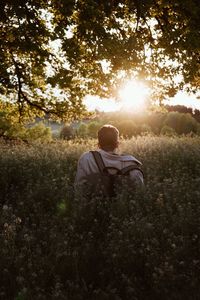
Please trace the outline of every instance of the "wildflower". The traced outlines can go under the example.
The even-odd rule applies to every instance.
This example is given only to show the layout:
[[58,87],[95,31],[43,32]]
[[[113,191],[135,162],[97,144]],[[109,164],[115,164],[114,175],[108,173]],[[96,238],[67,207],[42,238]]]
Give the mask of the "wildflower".
[[3,205],[2,209],[5,211],[9,209],[10,208],[6,205]]

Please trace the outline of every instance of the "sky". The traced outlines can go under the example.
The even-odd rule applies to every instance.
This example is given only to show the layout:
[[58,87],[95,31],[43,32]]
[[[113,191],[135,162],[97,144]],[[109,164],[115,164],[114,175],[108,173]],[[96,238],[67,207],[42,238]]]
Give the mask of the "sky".
[[175,97],[170,100],[167,104],[174,105],[179,105],[177,104],[183,105],[187,107],[191,107],[193,109],[199,109],[200,111],[200,99],[197,99],[197,96],[193,94],[194,95],[190,95],[184,92],[179,92]]
[[[87,96],[84,100],[84,104],[85,104],[88,110],[92,111],[96,109],[107,112],[111,111],[115,111],[131,109],[135,109],[135,107],[130,105],[126,106],[127,105],[123,105],[123,98],[121,102],[117,102],[113,99],[102,99],[98,97],[94,96]],[[188,94],[184,92],[181,91],[177,93],[175,97],[171,98],[170,99],[169,101],[165,101],[165,104],[174,105],[183,105],[187,107],[191,107],[194,111],[194,109],[199,109],[200,111],[200,99],[197,99],[197,96],[193,94]]]

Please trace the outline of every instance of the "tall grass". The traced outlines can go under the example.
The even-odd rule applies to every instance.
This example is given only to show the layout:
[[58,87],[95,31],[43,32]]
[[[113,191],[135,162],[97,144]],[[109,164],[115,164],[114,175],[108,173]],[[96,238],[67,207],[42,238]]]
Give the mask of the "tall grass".
[[83,152],[96,147],[96,140],[80,140],[42,144],[8,146],[4,144],[0,144],[0,198],[1,202],[0,225],[2,229],[0,237],[0,299],[144,299],[199,299],[199,275],[200,261],[199,257],[200,235],[200,138],[184,138],[150,137],[146,136],[121,141],[120,151],[134,155],[142,161],[145,178],[145,190],[132,193],[127,189],[112,202],[97,197],[85,198],[82,194],[74,197],[73,184],[78,158]]

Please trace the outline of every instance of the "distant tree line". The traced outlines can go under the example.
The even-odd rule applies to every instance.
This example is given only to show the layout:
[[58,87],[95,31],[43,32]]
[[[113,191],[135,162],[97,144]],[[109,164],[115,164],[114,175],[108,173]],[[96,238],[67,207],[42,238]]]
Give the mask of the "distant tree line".
[[39,122],[32,125],[27,126],[14,122],[9,118],[7,118],[6,112],[0,111],[0,139],[2,139],[6,141],[19,141],[28,142],[28,143],[33,141],[48,142],[52,140],[52,135],[51,128],[46,126],[43,122]]
[[89,118],[79,122],[77,121],[72,123],[64,124],[55,123],[47,119],[44,120],[40,119],[36,120],[35,123],[27,125],[20,124],[15,122],[15,119],[11,118],[10,114],[0,110],[0,137],[4,139],[15,139],[27,141],[39,140],[40,141],[49,141],[53,138],[58,138],[67,140],[77,138],[95,138],[100,127],[105,124],[111,124],[117,127],[120,131],[120,135],[126,138],[130,138],[133,136],[149,134],[158,135],[166,135],[170,136],[181,135],[200,135],[200,110],[193,110],[182,105],[172,106],[167,105],[162,112],[149,112],[141,115],[135,114],[116,112],[111,112],[107,113],[103,112],[97,112],[94,119]]
[[120,135],[126,138],[129,138],[133,136],[148,134],[173,136],[178,135],[200,135],[200,124],[194,116],[193,114],[175,111],[171,111],[169,112],[156,112],[148,113],[144,115],[128,115],[115,112],[116,113],[102,113],[93,120],[82,122],[75,127],[71,124],[66,125],[62,128],[60,133],[60,137],[64,139],[70,139],[74,137],[79,137],[84,138],[89,137],[93,138],[96,137],[97,132],[100,127],[104,124],[108,123],[113,125],[117,127],[120,131]]
[[164,108],[169,112],[174,112],[187,113],[191,114],[199,123],[200,121],[200,110],[196,109],[189,108],[183,105],[165,105]]

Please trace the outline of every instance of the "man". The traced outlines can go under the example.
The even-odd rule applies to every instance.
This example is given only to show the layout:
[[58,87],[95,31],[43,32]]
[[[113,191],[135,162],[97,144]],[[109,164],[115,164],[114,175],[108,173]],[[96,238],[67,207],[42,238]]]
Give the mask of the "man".
[[141,162],[134,157],[130,155],[119,155],[116,153],[119,145],[119,132],[117,128],[111,125],[103,125],[98,132],[98,145],[99,147],[97,155],[94,155],[94,152],[90,151],[83,154],[80,158],[78,164],[77,172],[75,180],[75,186],[76,188],[82,185],[88,181],[88,178],[94,178],[95,174],[101,173],[98,161],[99,160],[98,156],[100,156],[100,160],[102,160],[103,167],[108,170],[109,173],[116,169],[121,170],[129,169],[128,175],[131,181],[136,184],[141,186],[144,184],[143,175],[142,171],[140,170]]

